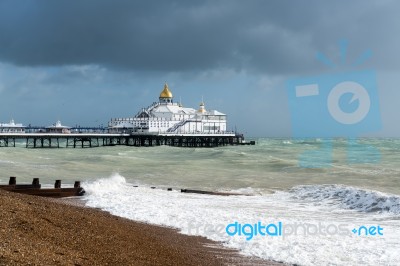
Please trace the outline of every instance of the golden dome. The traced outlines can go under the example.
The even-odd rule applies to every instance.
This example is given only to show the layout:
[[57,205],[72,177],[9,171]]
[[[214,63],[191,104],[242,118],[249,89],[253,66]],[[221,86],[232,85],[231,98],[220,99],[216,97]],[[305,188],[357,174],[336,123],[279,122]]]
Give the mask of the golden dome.
[[172,98],[173,96],[171,92],[168,87],[168,85],[169,84],[165,83],[163,91],[160,94],[160,98]]

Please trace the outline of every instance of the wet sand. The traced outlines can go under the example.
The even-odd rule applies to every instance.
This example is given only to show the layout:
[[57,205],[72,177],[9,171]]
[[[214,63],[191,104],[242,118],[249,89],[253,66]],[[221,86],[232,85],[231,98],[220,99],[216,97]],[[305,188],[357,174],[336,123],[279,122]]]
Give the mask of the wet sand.
[[79,201],[73,200],[56,200],[7,192],[0,189],[0,265],[282,265],[278,263],[240,256],[236,250],[226,249],[217,243],[201,237],[188,236],[180,234],[175,230],[132,221],[114,216],[99,210],[80,206]]

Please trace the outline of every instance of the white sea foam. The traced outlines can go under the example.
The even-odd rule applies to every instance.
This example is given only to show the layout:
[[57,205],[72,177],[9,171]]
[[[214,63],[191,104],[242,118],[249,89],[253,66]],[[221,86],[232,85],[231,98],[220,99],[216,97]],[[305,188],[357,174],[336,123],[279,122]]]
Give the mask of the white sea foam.
[[260,189],[249,187],[245,187],[247,188],[232,189],[227,191],[225,190],[220,190],[218,191],[225,192],[234,193],[238,194],[249,195],[261,195],[265,193],[270,193],[273,191],[269,191],[265,189]]
[[15,164],[15,162],[8,160],[0,160],[0,164]]
[[338,207],[352,209],[364,212],[371,212],[388,213],[398,215],[400,214],[400,196],[390,195],[376,191],[366,190],[340,185],[308,185],[306,186],[298,186],[290,190],[292,197],[297,199],[313,201],[314,203],[321,204],[340,205]]
[[[134,187],[126,181],[120,174],[115,174],[110,177],[82,184],[87,192],[86,200],[88,206],[102,209],[116,215],[143,222],[177,228],[184,234],[204,236],[212,240],[220,241],[226,246],[239,249],[243,254],[290,263],[296,263],[302,265],[400,265],[400,260],[397,254],[400,249],[400,223],[398,219],[390,218],[382,218],[379,213],[365,213],[341,208],[341,205],[314,205],[306,199],[313,198],[312,193],[317,193],[321,190],[304,192],[301,188],[288,192],[280,192],[268,195],[244,196],[231,196],[227,197],[181,193],[177,191],[169,191],[144,187]],[[266,224],[282,222],[285,226],[297,223],[335,227],[343,224],[348,231],[345,235],[329,234],[309,235],[305,236],[302,231],[295,235],[287,235],[286,237],[256,236],[250,241],[246,241],[244,236],[228,236],[225,231],[225,226],[236,221],[243,224],[248,223],[254,224],[260,221]],[[379,226],[383,228],[384,236],[358,236],[349,231],[362,225],[369,226]],[[304,200],[301,195],[305,195]]]

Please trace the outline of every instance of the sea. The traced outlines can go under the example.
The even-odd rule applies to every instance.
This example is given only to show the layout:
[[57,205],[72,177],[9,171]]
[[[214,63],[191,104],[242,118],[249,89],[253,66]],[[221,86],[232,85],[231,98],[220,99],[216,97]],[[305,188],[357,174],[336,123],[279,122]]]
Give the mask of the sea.
[[[211,148],[182,148],[165,146],[151,147],[135,147],[121,146],[90,148],[78,148],[26,149],[23,143],[17,143],[17,147],[0,147],[0,183],[7,183],[10,176],[17,176],[17,183],[31,183],[33,178],[39,178],[43,187],[51,187],[56,179],[61,179],[64,187],[72,186],[75,180],[81,181],[86,193],[82,199],[88,207],[99,208],[114,215],[151,224],[174,228],[183,234],[203,236],[211,240],[218,241],[224,246],[237,249],[243,255],[300,265],[400,265],[400,139],[386,138],[380,139],[368,138],[355,140],[341,139],[329,139],[254,138],[256,146],[230,146]],[[235,193],[239,195],[224,196],[201,194],[181,193],[181,188]]]

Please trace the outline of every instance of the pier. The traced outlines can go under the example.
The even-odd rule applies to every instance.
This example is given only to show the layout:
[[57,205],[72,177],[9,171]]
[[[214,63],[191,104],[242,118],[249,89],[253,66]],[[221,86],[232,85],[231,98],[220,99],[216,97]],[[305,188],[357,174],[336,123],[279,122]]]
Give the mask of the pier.
[[142,147],[160,146],[162,145],[178,147],[213,147],[233,145],[254,145],[255,141],[246,142],[243,135],[227,130],[227,115],[214,109],[206,109],[203,99],[198,109],[183,106],[181,102],[174,102],[172,93],[166,82],[159,96],[158,101],[139,111],[134,117],[112,118],[105,128],[102,124],[97,127],[88,127],[77,125],[73,127],[62,125],[60,120],[49,126],[24,126],[11,119],[9,123],[0,123],[0,147],[13,147],[20,146],[22,142],[26,148],[89,148],[120,145]]
[[25,148],[87,148],[122,145],[126,146],[147,147],[164,145],[178,147],[213,147],[233,145],[254,145],[255,141],[245,142],[243,135],[234,133],[228,134],[173,134],[163,133],[157,134],[133,133],[129,134],[113,133],[71,133],[67,134],[63,133],[0,133],[0,147],[17,147],[16,143],[25,143]]

